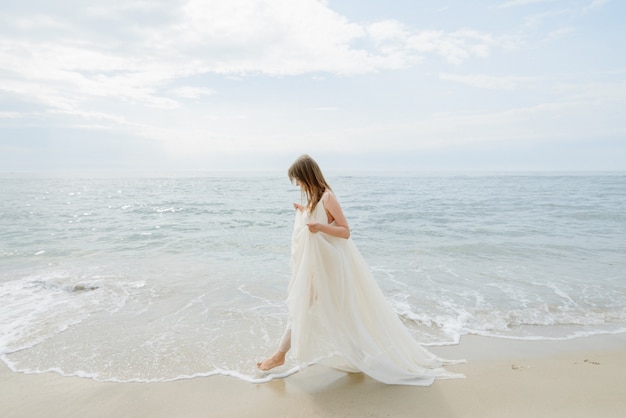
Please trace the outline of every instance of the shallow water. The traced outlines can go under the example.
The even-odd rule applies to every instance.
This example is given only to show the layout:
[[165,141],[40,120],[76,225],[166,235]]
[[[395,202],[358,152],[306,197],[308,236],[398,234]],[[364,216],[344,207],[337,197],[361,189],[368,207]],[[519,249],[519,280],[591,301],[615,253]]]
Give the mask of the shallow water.
[[[294,216],[291,202],[300,200],[300,193],[282,173],[141,177],[86,178],[4,174],[0,179],[0,356],[13,370],[29,372],[49,371],[115,381],[157,381],[225,372],[250,381],[258,377],[253,361],[273,351],[287,319],[284,302],[289,275],[289,247]],[[328,176],[352,228],[352,236],[388,298],[417,339],[427,345],[455,344],[466,333],[506,338],[557,339],[602,333],[626,332],[626,175],[505,175]]]

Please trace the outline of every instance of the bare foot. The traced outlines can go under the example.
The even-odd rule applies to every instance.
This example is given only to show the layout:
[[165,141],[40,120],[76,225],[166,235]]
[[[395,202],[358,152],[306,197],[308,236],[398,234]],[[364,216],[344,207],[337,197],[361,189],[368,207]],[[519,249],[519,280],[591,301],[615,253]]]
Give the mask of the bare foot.
[[257,363],[258,368],[263,371],[267,371],[276,367],[283,365],[285,362],[285,353],[277,352],[270,357],[262,361]]

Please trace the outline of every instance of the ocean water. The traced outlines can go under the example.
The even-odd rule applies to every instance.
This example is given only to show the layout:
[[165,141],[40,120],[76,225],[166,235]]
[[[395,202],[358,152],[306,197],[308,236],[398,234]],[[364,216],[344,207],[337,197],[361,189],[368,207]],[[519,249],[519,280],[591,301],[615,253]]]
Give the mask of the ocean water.
[[[290,274],[290,242],[294,215],[291,203],[302,198],[283,173],[208,174],[101,178],[5,174],[0,176],[0,357],[13,371],[31,373],[54,372],[106,381],[163,381],[225,373],[250,381],[263,381],[275,376],[257,373],[254,362],[273,352],[285,325],[287,313],[284,301]],[[414,336],[426,346],[456,344],[464,334],[523,339],[566,339],[589,335],[626,332],[626,174],[567,175],[527,174],[449,175],[327,175],[352,228],[352,237],[388,298]],[[277,375],[289,373],[296,364],[291,358]]]

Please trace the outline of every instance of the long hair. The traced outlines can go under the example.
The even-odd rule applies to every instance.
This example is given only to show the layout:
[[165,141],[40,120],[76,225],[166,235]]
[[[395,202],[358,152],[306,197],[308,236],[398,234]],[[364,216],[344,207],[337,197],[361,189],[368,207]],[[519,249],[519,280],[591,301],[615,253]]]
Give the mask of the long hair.
[[297,159],[288,169],[288,174],[290,181],[296,180],[300,182],[303,192],[307,198],[307,209],[312,212],[322,197],[325,190],[332,190],[326,181],[319,166],[313,158],[306,154],[304,154]]

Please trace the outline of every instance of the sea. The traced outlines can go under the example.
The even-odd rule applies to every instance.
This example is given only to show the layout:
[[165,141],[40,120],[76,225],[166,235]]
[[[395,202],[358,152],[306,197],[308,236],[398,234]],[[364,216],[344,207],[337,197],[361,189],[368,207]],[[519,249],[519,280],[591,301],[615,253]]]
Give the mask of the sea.
[[[227,374],[253,383],[287,375],[298,367],[292,358],[275,373],[261,374],[254,364],[274,351],[287,321],[286,296],[290,273],[290,244],[294,218],[293,202],[301,202],[301,191],[281,172],[199,172],[156,175],[120,174],[112,175],[0,173],[0,358],[12,371],[24,373],[55,373],[103,381],[154,382]],[[589,335],[626,333],[626,173],[331,173],[326,175],[350,224],[353,239],[388,300],[415,338],[426,347],[456,344],[466,335],[529,340],[566,340]]]

